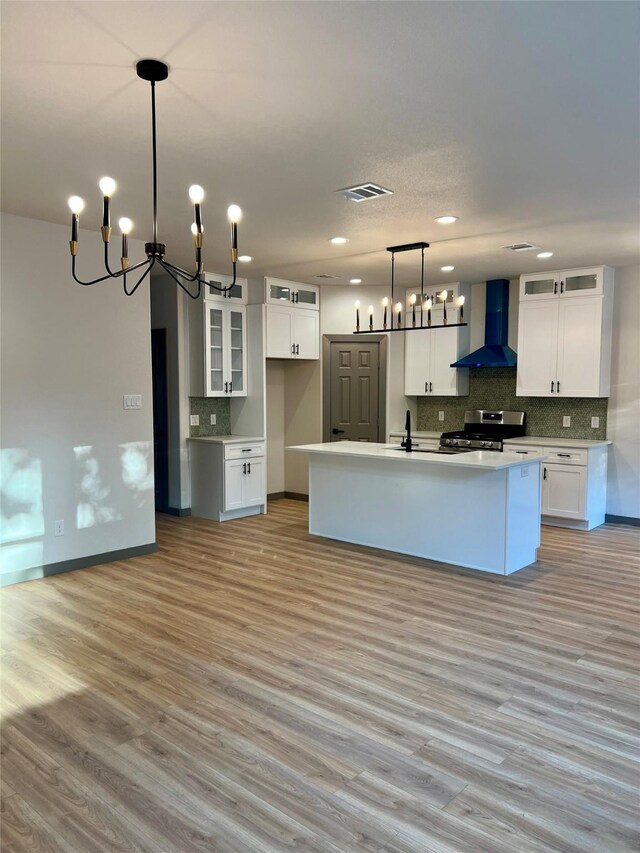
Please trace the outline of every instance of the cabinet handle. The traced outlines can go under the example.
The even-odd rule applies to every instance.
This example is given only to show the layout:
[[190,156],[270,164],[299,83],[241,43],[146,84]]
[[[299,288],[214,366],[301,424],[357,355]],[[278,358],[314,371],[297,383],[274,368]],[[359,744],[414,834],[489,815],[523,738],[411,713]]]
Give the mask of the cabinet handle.
[[554,385],[555,385],[554,381],[551,381],[551,386],[550,390],[552,394],[554,391]]
[[546,480],[547,478],[547,469],[545,466],[543,469],[543,479]]
[[571,458],[571,454],[563,453],[558,453],[557,456],[563,458]]
[[228,387],[229,383],[227,382],[225,382],[225,393],[228,393]]
[[429,387],[430,385],[429,389],[432,394],[433,391],[433,386],[431,382],[429,384]]
[[243,474],[246,474],[247,472],[247,462],[243,463]]
[[250,474],[251,472],[251,464],[250,462],[245,464],[247,464],[247,473]]
[[564,282],[561,281],[560,286],[560,293],[562,294],[564,291]]
[[557,393],[560,393],[560,382],[558,379],[557,384]]
[[528,455],[529,451],[519,450],[514,451],[519,454],[526,455]]
[[232,381],[230,382],[229,383],[229,393],[232,393],[232,383],[233,385]]
[[295,355],[295,344],[292,344],[292,355]]
[[296,344],[296,355],[299,355],[299,344]]
[[241,450],[242,453],[249,452],[251,452],[251,448],[245,448]]
[[557,282],[554,282],[554,294],[557,294],[558,289]]
[[425,393],[428,393],[428,382],[425,382]]
[[299,292],[296,292],[295,295],[295,301],[297,305],[299,302]]

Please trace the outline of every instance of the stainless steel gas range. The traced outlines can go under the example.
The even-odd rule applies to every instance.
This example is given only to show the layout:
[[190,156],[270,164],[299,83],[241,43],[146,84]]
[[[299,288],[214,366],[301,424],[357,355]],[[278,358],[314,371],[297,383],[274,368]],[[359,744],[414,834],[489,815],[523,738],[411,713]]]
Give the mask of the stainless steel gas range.
[[444,453],[454,453],[467,452],[475,450],[488,450],[502,452],[504,439],[519,437],[525,435],[525,413],[520,411],[476,410],[467,410],[464,417],[464,426],[462,430],[441,433],[439,452]]

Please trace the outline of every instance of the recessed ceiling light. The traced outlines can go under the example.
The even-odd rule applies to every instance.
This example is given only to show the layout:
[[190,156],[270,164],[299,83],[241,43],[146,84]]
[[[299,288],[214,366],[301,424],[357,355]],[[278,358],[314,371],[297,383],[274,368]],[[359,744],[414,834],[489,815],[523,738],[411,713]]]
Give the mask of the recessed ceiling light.
[[348,238],[338,236],[330,238],[330,242],[335,245],[339,245],[344,244],[348,242]]
[[553,252],[548,251],[544,251],[544,252],[537,253],[537,258],[544,259],[545,259],[549,258],[553,256]]
[[446,265],[439,268],[444,272],[450,272],[454,270],[456,268],[452,265]]
[[350,279],[350,284],[358,284],[362,283],[362,279],[358,278],[353,278],[355,279]]
[[242,255],[238,256],[238,261],[245,263],[251,262],[253,259],[253,257],[248,255]]
[[440,224],[452,224],[458,220],[458,216],[448,215],[441,216],[435,217],[435,221]]

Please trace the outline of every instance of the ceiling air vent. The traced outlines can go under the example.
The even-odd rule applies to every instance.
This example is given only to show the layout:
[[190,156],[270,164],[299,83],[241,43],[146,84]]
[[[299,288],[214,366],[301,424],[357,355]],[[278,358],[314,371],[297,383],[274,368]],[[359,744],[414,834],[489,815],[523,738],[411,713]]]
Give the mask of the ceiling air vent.
[[356,202],[360,202],[386,195],[393,194],[393,191],[371,182],[368,182],[342,189],[336,191],[348,199]]
[[333,279],[338,280],[336,279],[341,279],[341,276],[330,274],[322,273],[324,274],[319,274],[314,276],[314,278],[327,280],[327,279],[331,280]]
[[502,247],[503,249],[510,250],[516,252],[527,251],[540,248],[539,246],[532,244],[528,242],[522,242],[509,245]]

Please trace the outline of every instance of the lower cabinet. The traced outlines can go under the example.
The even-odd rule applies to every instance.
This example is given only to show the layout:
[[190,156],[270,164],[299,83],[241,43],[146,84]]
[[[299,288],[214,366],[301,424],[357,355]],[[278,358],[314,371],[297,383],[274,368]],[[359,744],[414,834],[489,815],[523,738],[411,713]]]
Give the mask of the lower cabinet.
[[190,439],[191,497],[191,512],[194,516],[223,521],[266,512],[265,442],[256,440],[240,441],[230,440],[203,439]]
[[542,478],[541,511],[543,524],[589,530],[605,522],[608,448],[604,443],[589,447],[566,447],[547,445],[517,444],[515,439],[514,443],[505,442],[505,450],[520,454],[537,453],[545,454],[546,458],[542,463]]

